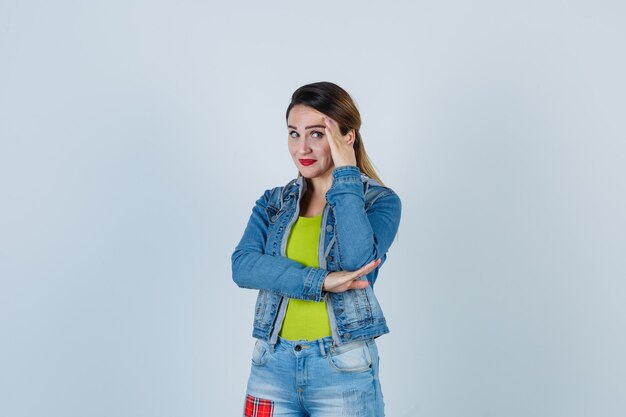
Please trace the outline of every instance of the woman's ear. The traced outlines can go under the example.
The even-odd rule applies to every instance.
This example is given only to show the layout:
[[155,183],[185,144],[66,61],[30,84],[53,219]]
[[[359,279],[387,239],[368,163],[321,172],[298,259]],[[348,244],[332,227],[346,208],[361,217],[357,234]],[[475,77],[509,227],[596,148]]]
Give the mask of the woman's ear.
[[347,144],[354,146],[354,143],[356,138],[356,134],[354,129],[350,129],[348,133],[348,137]]

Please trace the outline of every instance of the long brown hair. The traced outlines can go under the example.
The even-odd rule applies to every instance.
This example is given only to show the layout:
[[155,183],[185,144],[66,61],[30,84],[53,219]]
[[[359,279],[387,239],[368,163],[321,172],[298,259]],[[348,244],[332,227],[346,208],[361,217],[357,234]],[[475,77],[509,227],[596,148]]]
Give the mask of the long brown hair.
[[305,85],[297,89],[293,94],[289,105],[286,112],[287,119],[292,108],[297,105],[304,105],[312,108],[326,115],[335,120],[339,124],[341,135],[346,135],[350,130],[354,129],[355,133],[355,139],[353,146],[355,153],[357,165],[361,172],[377,181],[382,185],[383,184],[366,152],[359,130],[361,126],[361,116],[354,102],[348,93],[336,84],[329,82],[318,82]]

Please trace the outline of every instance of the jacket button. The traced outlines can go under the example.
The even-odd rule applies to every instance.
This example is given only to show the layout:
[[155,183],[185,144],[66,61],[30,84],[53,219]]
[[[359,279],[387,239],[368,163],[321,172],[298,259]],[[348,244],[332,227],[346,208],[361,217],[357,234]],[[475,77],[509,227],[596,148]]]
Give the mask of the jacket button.
[[296,345],[294,348],[295,351],[300,352],[302,350],[302,346],[300,345]]
[[335,312],[336,315],[341,315],[343,313],[343,309],[336,309]]
[[333,230],[333,226],[331,225],[327,225],[326,227],[326,231],[328,232],[332,232]]

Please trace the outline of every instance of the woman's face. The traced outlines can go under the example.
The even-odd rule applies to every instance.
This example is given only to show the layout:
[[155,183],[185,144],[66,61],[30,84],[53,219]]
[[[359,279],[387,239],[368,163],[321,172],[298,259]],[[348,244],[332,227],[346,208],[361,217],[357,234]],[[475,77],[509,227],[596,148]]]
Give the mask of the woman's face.
[[329,144],[325,136],[325,131],[324,114],[310,107],[303,105],[296,105],[290,111],[287,122],[288,126],[288,145],[289,151],[295,164],[302,176],[308,179],[313,178],[330,176],[334,165]]

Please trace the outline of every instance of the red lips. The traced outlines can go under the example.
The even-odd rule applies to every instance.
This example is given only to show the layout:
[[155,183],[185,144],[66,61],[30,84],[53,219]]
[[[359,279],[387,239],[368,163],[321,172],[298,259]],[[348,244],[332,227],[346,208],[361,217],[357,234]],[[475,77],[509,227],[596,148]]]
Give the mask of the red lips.
[[317,160],[311,159],[299,159],[299,162],[304,166],[309,166],[317,162]]

